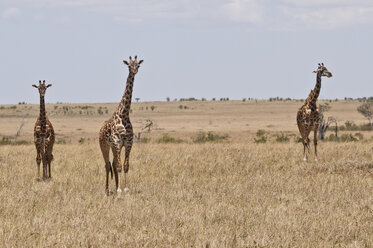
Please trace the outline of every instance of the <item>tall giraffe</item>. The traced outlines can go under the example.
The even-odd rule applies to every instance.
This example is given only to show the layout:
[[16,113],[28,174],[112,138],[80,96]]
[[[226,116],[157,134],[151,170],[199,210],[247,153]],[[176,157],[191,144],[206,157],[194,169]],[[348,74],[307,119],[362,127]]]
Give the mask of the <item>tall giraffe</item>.
[[[302,106],[298,111],[297,116],[297,125],[302,137],[302,143],[304,147],[304,161],[308,160],[307,154],[309,154],[309,145],[310,141],[308,137],[313,127],[314,129],[314,137],[315,157],[315,161],[317,161],[317,133],[319,126],[320,119],[319,112],[317,104],[317,100],[320,92],[321,86],[321,77],[325,76],[329,78],[332,77],[332,73],[325,67],[323,63],[318,65],[318,69],[313,73],[316,73],[316,84],[314,89],[310,93],[304,104]],[[307,153],[305,152],[307,147]]]
[[[124,190],[128,192],[127,183],[127,178],[126,178],[129,168],[129,157],[133,141],[133,130],[129,115],[131,104],[132,95],[134,79],[143,60],[137,61],[137,55],[134,60],[129,56],[129,62],[123,60],[123,63],[129,67],[129,74],[127,78],[126,87],[124,93],[117,109],[111,118],[104,123],[99,132],[99,143],[105,161],[106,175],[106,194],[109,195],[108,183],[109,177],[109,170],[111,173],[111,177],[113,177],[113,169],[114,171],[115,181],[117,193],[121,193],[118,177],[118,173],[120,173],[122,168],[120,156],[122,147],[125,146],[124,174]],[[112,166],[110,163],[109,157],[110,147],[114,156]]]
[[34,140],[37,152],[36,160],[38,169],[37,179],[40,180],[40,164],[42,160],[43,166],[43,179],[51,178],[51,161],[53,160],[53,156],[52,152],[55,139],[54,129],[51,123],[46,116],[45,103],[44,96],[45,98],[46,89],[52,86],[52,84],[45,85],[45,79],[42,83],[39,79],[39,86],[33,84],[32,86],[39,90],[40,98],[40,113],[35,124],[34,131]]

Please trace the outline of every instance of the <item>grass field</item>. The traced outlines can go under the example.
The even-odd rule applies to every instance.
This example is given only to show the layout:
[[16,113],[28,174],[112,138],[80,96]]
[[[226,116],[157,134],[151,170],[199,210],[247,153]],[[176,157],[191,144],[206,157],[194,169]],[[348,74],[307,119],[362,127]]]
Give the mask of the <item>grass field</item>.
[[[36,181],[35,149],[32,143],[24,145],[0,145],[0,247],[246,247],[373,247],[373,142],[371,132],[361,130],[364,138],[355,142],[319,142],[319,162],[302,162],[302,144],[296,142],[297,128],[295,122],[296,111],[302,103],[294,101],[284,102],[252,101],[200,102],[172,102],[134,103],[131,116],[135,131],[139,130],[148,118],[154,122],[152,132],[144,134],[149,143],[135,143],[131,154],[129,177],[130,192],[119,197],[114,194],[107,197],[104,188],[105,176],[104,165],[97,141],[98,131],[103,121],[109,118],[117,104],[71,104],[47,105],[48,113],[57,133],[57,140],[64,140],[65,144],[55,144],[51,180],[42,182]],[[7,106],[0,111],[0,136],[14,136],[23,120],[24,124],[18,140],[32,141],[32,130],[38,111],[38,105],[17,105],[15,109]],[[355,111],[359,103],[354,101],[331,102],[332,109],[326,114],[336,117],[341,125],[347,120],[359,124],[368,122]],[[219,142],[193,143],[199,132],[210,132],[229,137]],[[179,139],[181,143],[158,143],[158,139],[166,134]],[[258,129],[263,129],[268,140],[264,143],[254,143]],[[278,134],[286,134],[290,139],[285,142],[275,142]],[[72,108],[64,113],[63,105]],[[115,190],[111,180],[110,189]],[[100,106],[104,114],[98,113]]]

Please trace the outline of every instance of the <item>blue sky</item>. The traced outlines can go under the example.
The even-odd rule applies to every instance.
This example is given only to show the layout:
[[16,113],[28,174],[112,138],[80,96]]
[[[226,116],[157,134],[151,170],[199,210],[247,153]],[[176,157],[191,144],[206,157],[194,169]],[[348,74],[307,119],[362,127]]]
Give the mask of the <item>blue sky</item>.
[[212,98],[228,97],[232,99],[282,97],[305,98],[315,83],[315,76],[312,72],[322,61],[335,76],[323,80],[320,98],[360,97],[373,95],[373,1],[369,0],[74,0],[0,0],[0,84],[0,104],[25,102],[38,103],[39,99],[38,92],[30,86],[42,79],[54,85],[47,91],[46,102],[118,102],[122,96],[128,71],[121,61],[137,54],[144,62],[136,77],[133,96],[138,97],[143,101],[172,99],[181,97]]

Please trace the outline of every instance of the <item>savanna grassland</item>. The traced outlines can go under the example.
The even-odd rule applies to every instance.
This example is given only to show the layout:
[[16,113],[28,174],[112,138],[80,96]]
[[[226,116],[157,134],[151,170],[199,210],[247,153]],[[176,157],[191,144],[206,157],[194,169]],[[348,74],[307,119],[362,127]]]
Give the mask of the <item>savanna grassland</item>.
[[[308,163],[302,161],[303,146],[297,140],[296,112],[302,103],[298,101],[284,101],[276,102],[252,101],[231,101],[153,102],[133,103],[131,118],[136,134],[150,120],[154,123],[150,132],[143,132],[141,141],[134,144],[130,158],[129,193],[117,197],[116,193],[106,197],[104,188],[105,176],[104,164],[97,140],[98,131],[103,121],[110,117],[117,104],[47,104],[47,112],[56,132],[56,142],[52,167],[52,179],[40,182],[36,180],[35,148],[32,143],[33,127],[38,111],[38,105],[4,105],[0,107],[0,192],[0,247],[244,247],[373,247],[373,131],[351,130],[339,131],[338,136],[348,138],[337,141],[319,141],[319,161],[314,163],[312,154]],[[355,109],[360,103],[356,101],[329,101],[331,108],[325,115],[336,117],[341,128],[348,120],[360,125],[368,122]],[[326,134],[327,138],[334,132],[332,128]],[[109,189],[114,190],[114,184],[111,180]],[[20,135],[13,140],[18,130]]]

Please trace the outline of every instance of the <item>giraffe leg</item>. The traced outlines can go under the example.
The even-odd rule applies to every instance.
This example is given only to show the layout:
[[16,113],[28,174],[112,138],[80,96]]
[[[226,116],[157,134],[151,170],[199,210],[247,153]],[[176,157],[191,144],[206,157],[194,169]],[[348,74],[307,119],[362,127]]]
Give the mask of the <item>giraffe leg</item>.
[[37,167],[37,180],[40,180],[40,170],[41,158],[41,154],[39,150],[37,150],[37,155],[36,159]]
[[303,157],[304,157],[303,160],[304,161],[306,162],[307,160],[306,152],[306,148],[307,144],[306,142],[302,137],[302,143],[304,148]]
[[43,180],[47,179],[47,157],[45,153],[46,152],[42,152],[42,156],[40,157],[42,157],[43,169]]
[[119,195],[121,194],[121,190],[120,185],[118,174],[119,173],[121,172],[121,166],[120,155],[121,149],[117,147],[115,145],[110,148],[112,148],[113,156],[113,166],[115,181],[116,186],[116,190]]
[[127,184],[127,176],[129,169],[129,158],[132,146],[132,144],[129,144],[125,146],[125,152],[124,169],[124,189],[125,193],[129,191]]
[[318,130],[319,126],[317,125],[315,125],[314,134],[314,139],[315,155],[315,161],[318,161],[317,148],[317,141],[318,143],[317,138]]
[[51,163],[53,159],[52,148],[53,150],[53,142],[51,141],[50,140],[47,144],[47,149],[46,147],[47,154],[46,154],[48,170],[48,174],[47,177],[50,178],[51,178]]
[[106,176],[105,191],[106,195],[109,196],[109,171],[111,171],[111,177],[113,177],[113,175],[109,158],[110,147],[107,142],[106,142],[101,139],[100,140],[100,146],[105,163]]

